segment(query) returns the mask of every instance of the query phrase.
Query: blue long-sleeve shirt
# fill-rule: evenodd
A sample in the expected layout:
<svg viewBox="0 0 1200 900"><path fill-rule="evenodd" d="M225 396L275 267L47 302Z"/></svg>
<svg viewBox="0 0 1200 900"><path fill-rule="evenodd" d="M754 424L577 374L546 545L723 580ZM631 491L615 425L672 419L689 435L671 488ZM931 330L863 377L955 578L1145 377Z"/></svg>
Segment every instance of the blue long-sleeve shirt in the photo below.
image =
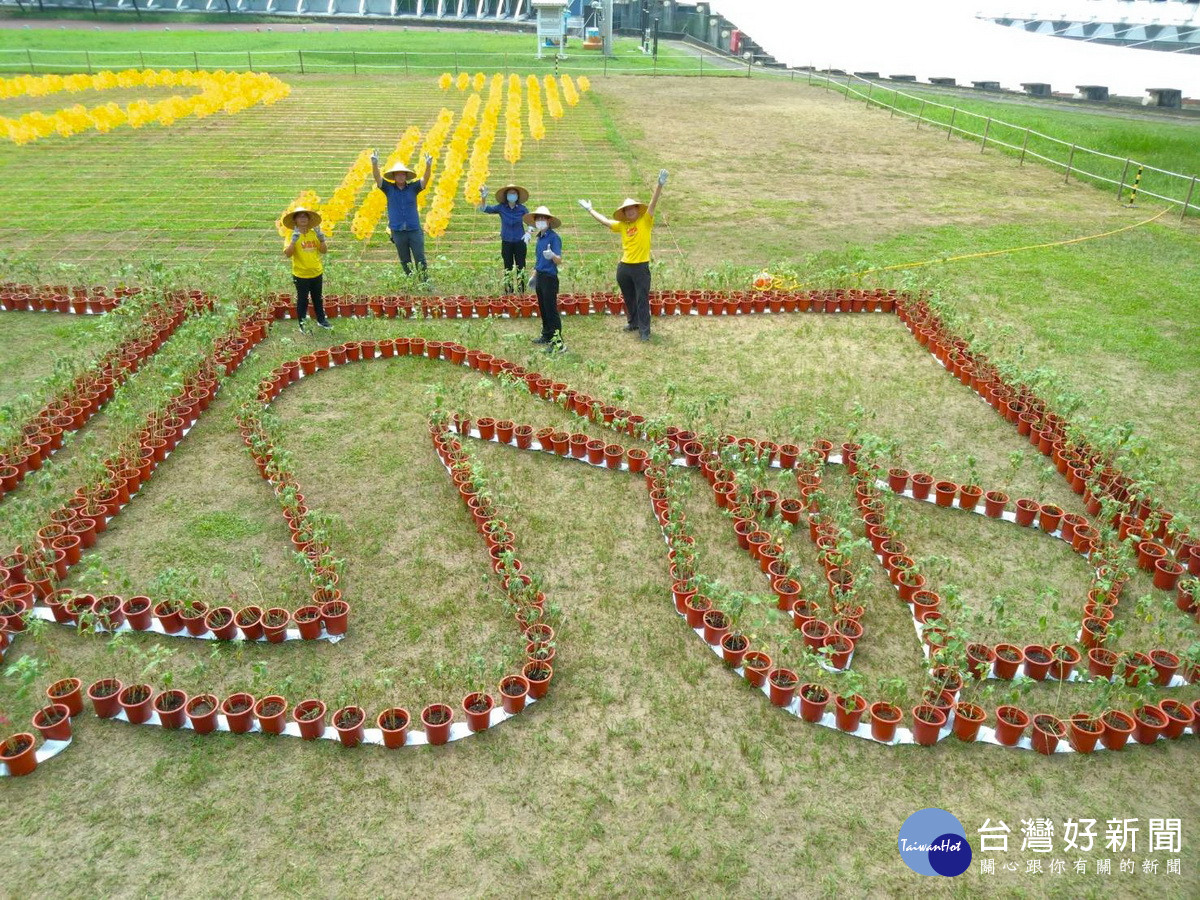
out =
<svg viewBox="0 0 1200 900"><path fill-rule="evenodd" d="M418 215L417 202L417 194L426 187L421 180L413 180L402 186L397 183L384 179L378 188L384 192L387 199L387 208L389 227L392 231L416 231L421 229Z"/></svg>
<svg viewBox="0 0 1200 900"><path fill-rule="evenodd" d="M527 206L519 203L511 207L506 203L489 205L484 207L483 212L489 214L495 214L499 216L501 221L501 240L511 242L521 241L524 235L523 218L528 212Z"/></svg>
<svg viewBox="0 0 1200 900"><path fill-rule="evenodd" d="M555 256L562 257L562 242L560 237L552 228L538 234L536 249L536 256L535 271L557 276L558 268L555 262L544 257L543 251L548 248L552 250Z"/></svg>

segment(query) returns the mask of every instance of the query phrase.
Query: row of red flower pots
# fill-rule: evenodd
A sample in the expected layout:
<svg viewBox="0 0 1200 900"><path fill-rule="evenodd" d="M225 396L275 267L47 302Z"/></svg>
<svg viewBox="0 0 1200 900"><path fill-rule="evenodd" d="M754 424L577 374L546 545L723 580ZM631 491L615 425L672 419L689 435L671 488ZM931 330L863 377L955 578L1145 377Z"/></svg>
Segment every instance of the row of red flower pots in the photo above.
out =
<svg viewBox="0 0 1200 900"><path fill-rule="evenodd" d="M781 291L651 291L649 300L653 316L697 315L705 316L818 312L894 312L898 292L883 290ZM534 298L516 296L416 298L397 295L364 297L330 295L323 304L329 317L417 317L434 318L533 317L538 314L537 302ZM616 293L565 294L558 297L560 313L567 315L607 314L624 315L625 309L621 295ZM273 313L278 320L294 315L292 298L289 294L277 294Z"/></svg>
<svg viewBox="0 0 1200 900"><path fill-rule="evenodd" d="M1133 517L1146 521L1153 513L1157 525L1149 536L1174 553L1176 563L1194 574L1200 573L1200 536L1189 534L1185 527L1175 528L1172 513L1155 500L1136 491L1131 479L1118 469L1112 457L1075 435L1067 436L1067 421L1052 412L1049 404L1026 385L1009 384L987 357L971 350L968 343L951 332L923 298L903 297L896 308L901 319L917 338L949 371L983 398L1044 454L1052 458L1057 469L1074 492L1083 496L1089 515L1100 514L1104 496L1116 500Z"/></svg>
<svg viewBox="0 0 1200 900"><path fill-rule="evenodd" d="M197 300L175 294L150 310L134 332L118 346L99 357L90 368L77 376L69 387L47 403L21 427L22 442L0 449L0 501L6 493L13 491L30 472L37 471L48 458L62 446L65 435L81 428L111 399L116 389L145 363L189 316L212 303L203 299Z"/></svg>
<svg viewBox="0 0 1200 900"><path fill-rule="evenodd" d="M0 310L23 311L53 311L62 313L87 314L102 314L116 309L125 298L141 293L142 288L116 288L109 294L108 289L102 286L84 287L70 287L62 285L36 287L31 284L0 283Z"/></svg>

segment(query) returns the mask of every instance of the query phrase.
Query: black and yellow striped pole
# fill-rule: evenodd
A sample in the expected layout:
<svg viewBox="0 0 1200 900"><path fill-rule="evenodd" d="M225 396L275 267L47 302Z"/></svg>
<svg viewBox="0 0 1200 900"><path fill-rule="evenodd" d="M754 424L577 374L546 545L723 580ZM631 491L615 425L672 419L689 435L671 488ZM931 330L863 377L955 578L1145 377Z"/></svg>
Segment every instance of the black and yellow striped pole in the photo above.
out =
<svg viewBox="0 0 1200 900"><path fill-rule="evenodd" d="M1131 193L1129 198L1128 205L1132 206L1135 202L1144 167L1139 165L1131 188Z"/></svg>

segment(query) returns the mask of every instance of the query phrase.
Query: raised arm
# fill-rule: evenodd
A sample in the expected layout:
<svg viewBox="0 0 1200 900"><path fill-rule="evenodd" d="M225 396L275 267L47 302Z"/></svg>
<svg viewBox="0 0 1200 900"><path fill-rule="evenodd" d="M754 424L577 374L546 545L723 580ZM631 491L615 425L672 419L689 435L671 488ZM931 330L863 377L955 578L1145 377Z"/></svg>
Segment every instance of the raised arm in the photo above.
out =
<svg viewBox="0 0 1200 900"><path fill-rule="evenodd" d="M476 208L480 213L487 213L486 202L489 192L488 188L485 186L480 187L480 201Z"/></svg>
<svg viewBox="0 0 1200 900"><path fill-rule="evenodd" d="M659 174L657 183L651 200L646 213L651 217L655 216L656 207L660 197L662 189L666 182L668 177L668 170L662 169Z"/></svg>
<svg viewBox="0 0 1200 900"><path fill-rule="evenodd" d="M377 151L373 150L371 155L372 173L377 187L382 187L382 177L379 166L379 157Z"/></svg>
<svg viewBox="0 0 1200 900"><path fill-rule="evenodd" d="M423 176L421 180L421 189L424 190L429 186L431 177L433 156L427 153L424 158L425 160L425 167Z"/></svg>
<svg viewBox="0 0 1200 900"><path fill-rule="evenodd" d="M595 220L610 228L617 224L615 221L595 211L590 201L585 199L578 200L581 207L585 209Z"/></svg>
<svg viewBox="0 0 1200 900"><path fill-rule="evenodd" d="M314 232L318 240L318 252L324 255L328 250L326 237L319 225L314 227Z"/></svg>

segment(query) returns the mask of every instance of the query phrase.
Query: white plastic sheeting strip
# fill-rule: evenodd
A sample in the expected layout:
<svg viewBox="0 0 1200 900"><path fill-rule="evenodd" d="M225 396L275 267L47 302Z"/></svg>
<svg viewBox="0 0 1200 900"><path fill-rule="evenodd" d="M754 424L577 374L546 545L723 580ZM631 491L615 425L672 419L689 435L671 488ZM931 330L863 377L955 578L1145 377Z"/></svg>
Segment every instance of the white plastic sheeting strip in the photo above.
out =
<svg viewBox="0 0 1200 900"><path fill-rule="evenodd" d="M149 629L135 629L125 621L115 628L105 628L97 623L92 630L99 634L110 633L131 632L160 634L167 637L188 638L203 640L220 640L213 632L209 631L196 635L185 629L173 633L165 630L157 618L154 618ZM317 638L309 639L302 638L298 629L289 627L285 633L285 641L304 641L321 640L338 644L346 635L331 635L322 627L321 633ZM57 622L51 609L42 605L36 605L32 611L34 617L50 622ZM265 636L250 641L240 631L229 641L238 642L271 643ZM71 627L75 627L75 623L57 623Z"/></svg>
<svg viewBox="0 0 1200 900"><path fill-rule="evenodd" d="M450 727L449 743L474 735L466 722L453 722ZM407 731L405 746L421 746L430 744L425 731L419 729ZM496 706L490 712L488 730L516 715L507 713L502 707ZM384 746L383 732L377 728L366 728L361 743ZM294 721L288 721L280 735L301 738L300 725ZM317 740L341 741L333 724L327 723L323 734ZM232 733L225 714L217 714L215 731ZM161 728L161 721L157 712L152 709L148 720L141 723L131 723ZM244 734L275 734L263 731L256 719ZM123 708L118 714L110 718L115 720L130 722ZM185 717L184 721L178 730L195 730L190 720ZM525 703L526 708L538 702L534 697L527 696Z"/></svg>

